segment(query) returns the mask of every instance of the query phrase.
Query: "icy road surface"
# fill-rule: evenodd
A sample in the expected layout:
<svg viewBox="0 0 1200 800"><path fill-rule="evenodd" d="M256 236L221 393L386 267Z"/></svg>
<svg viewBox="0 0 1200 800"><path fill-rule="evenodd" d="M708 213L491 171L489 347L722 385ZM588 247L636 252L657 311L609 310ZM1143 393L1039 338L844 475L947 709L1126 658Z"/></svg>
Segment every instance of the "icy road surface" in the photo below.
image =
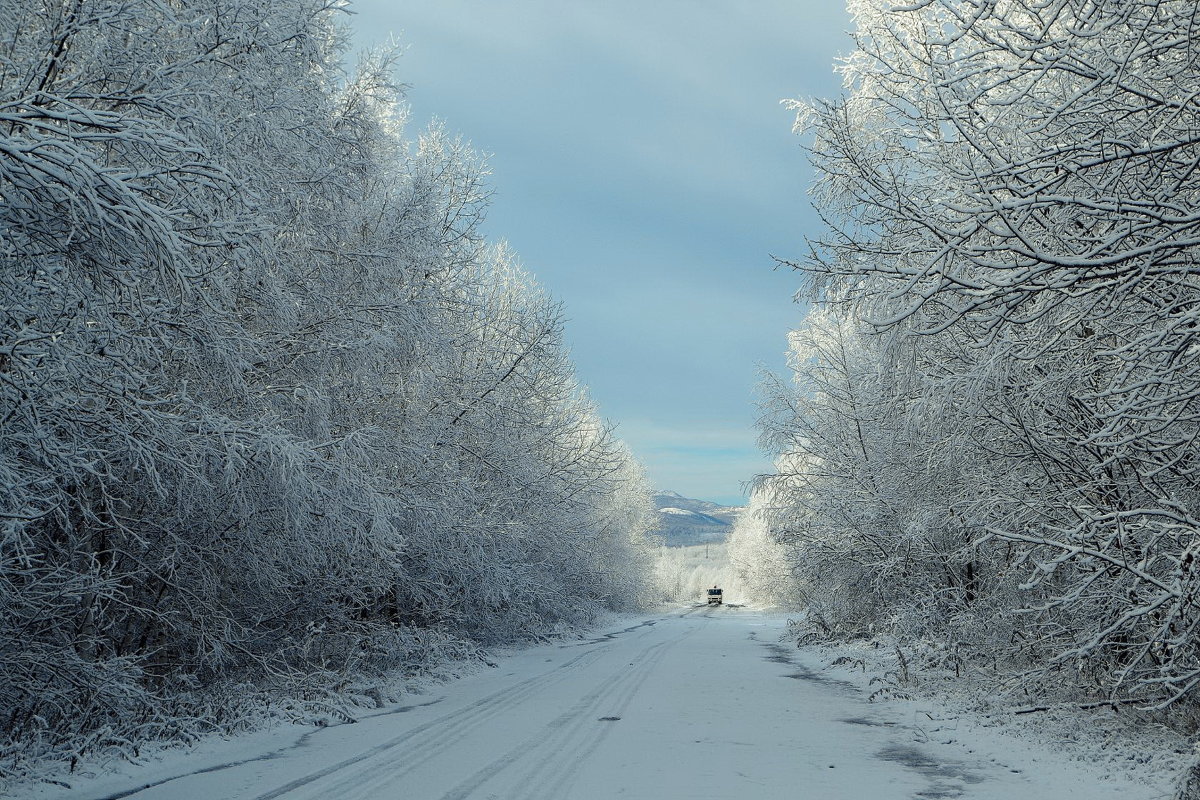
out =
<svg viewBox="0 0 1200 800"><path fill-rule="evenodd" d="M869 703L862 691L803 664L803 654L778 642L785 618L729 606L692 608L629 620L628 625L587 640L539 646L502 659L499 666L440 687L402 707L346 725L322 729L284 729L232 741L223 757L210 751L175 756L159 764L86 781L57 797L87 798L289 800L551 800L625 798L641 800L887 800L905 798L986 798L990 800L1135 799L1161 796L1158 790L1120 780L1102 781L1084 765L1037 751L987 729L959 737L927 712L917 715L902 705Z"/></svg>

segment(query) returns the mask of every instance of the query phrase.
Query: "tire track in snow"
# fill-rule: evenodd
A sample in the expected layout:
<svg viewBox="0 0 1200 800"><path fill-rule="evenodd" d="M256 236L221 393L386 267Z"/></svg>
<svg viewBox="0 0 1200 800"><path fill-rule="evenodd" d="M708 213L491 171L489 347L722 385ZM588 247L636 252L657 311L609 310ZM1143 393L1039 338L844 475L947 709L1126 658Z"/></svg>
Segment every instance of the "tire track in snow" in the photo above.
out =
<svg viewBox="0 0 1200 800"><path fill-rule="evenodd" d="M558 746L543 754L534 753L531 757L538 759L538 766L521 780L521 785L532 787L542 785L540 773L544 773L544 791L529 796L529 800L562 800L589 757L603 742L614 729L613 722L594 716L601 711L598 702L591 712L578 715L568 742ZM612 716L622 717L648 676L652 673L676 639L659 647L658 651L645 660L638 673L615 689L610 696L615 699L608 710Z"/></svg>
<svg viewBox="0 0 1200 800"><path fill-rule="evenodd" d="M523 702L528 696L550 685L556 684L569 677L571 670L584 662L590 663L600 657L602 651L592 650L578 655L549 671L498 691L465 707L423 724L353 757L305 775L266 793L256 796L253 800L274 800L307 787L316 793L306 792L295 797L323 798L330 796L350 798L359 795L331 794L335 787L344 791L356 790L380 773L388 773L389 780L411 769L430 754L465 737L475 724L506 712ZM329 786L322 780L354 766L387 755L410 741L412 747L382 763L363 768ZM311 785L321 781L319 788Z"/></svg>
<svg viewBox="0 0 1200 800"><path fill-rule="evenodd" d="M299 749L308 745L311 738L337 728L319 727L305 733L293 743L285 747L276 749L263 754L233 761L229 761L162 778L130 788L98 796L93 800L125 800L125 798L135 797L143 792L191 777L229 770L249 764L283 758L285 754ZM426 702L400 706L365 717L373 720L381 717L394 716L438 704L445 700L444 696Z"/></svg>
<svg viewBox="0 0 1200 800"><path fill-rule="evenodd" d="M427 758L467 737L478 724L511 711L532 695L567 680L576 670L585 668L605 654L603 648L588 650L564 662L551 670L496 692L463 708L421 725L355 756L303 776L258 796L253 800L276 800L287 795L289 799L338 797L342 800L376 797L378 792L422 764ZM607 643L617 636L654 625L659 620L649 620L586 644ZM344 775L339 775L360 764L365 765ZM409 747L398 753L396 749L411 743Z"/></svg>
<svg viewBox="0 0 1200 800"><path fill-rule="evenodd" d="M561 800L589 755L600 745L613 729L613 722L597 716L603 713L619 717L669 649L695 629L689 629L670 640L652 644L636 656L631 670L622 665L598 686L578 700L570 709L549 722L541 732L528 738L473 774L442 796L440 800L465 800L480 788L522 764L534 763L524 772L506 796L512 800ZM489 798L502 796L489 792Z"/></svg>

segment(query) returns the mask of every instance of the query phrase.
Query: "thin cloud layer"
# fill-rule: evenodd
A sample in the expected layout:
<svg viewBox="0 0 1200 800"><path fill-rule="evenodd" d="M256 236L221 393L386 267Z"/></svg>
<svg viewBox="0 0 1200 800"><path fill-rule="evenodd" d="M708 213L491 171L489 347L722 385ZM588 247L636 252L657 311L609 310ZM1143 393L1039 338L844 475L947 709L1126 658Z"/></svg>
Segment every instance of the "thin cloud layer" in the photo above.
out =
<svg viewBox="0 0 1200 800"><path fill-rule="evenodd" d="M804 313L792 300L800 278L775 269L769 255L797 255L817 225L804 193L811 176L781 98L836 94L840 86L831 66L839 50L849 50L849 19L837 4L669 2L553 3L537 0L498 4L459 2L355 2L352 22L360 45L371 46L394 34L407 49L399 64L399 78L410 85L415 126L436 115L489 155L496 192L488 223L491 235L508 239L531 271L567 307L569 339L580 378L659 485L687 495L732 502L742 497L742 484L770 466L756 449L754 389L760 364L781 371L787 333ZM718 448L700 444L713 429L728 435Z"/></svg>

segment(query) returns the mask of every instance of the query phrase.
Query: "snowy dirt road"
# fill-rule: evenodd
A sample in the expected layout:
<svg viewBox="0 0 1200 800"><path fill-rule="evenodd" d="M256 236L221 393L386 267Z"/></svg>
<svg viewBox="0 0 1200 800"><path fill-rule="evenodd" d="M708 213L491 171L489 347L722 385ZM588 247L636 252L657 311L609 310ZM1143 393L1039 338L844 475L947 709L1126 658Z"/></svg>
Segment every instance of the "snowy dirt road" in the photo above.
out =
<svg viewBox="0 0 1200 800"><path fill-rule="evenodd" d="M352 724L307 732L279 731L243 742L238 756L204 762L202 753L176 757L156 766L95 779L39 796L83 798L290 800L569 800L600 800L608 798L715 800L888 800L906 798L1136 799L1162 796L1149 786L1101 779L1078 763L1014 747L998 733L959 739L886 704L871 704L858 688L804 663L795 648L778 644L784 618L729 606L689 608L630 620L626 626L586 640L533 647L502 659L499 666L440 687L416 701Z"/></svg>

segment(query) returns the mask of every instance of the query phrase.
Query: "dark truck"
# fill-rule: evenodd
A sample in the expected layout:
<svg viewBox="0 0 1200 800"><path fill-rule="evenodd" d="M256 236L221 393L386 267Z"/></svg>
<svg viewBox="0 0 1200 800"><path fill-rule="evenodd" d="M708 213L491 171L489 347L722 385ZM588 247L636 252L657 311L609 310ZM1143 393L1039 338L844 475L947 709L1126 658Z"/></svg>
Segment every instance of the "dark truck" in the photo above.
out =
<svg viewBox="0 0 1200 800"><path fill-rule="evenodd" d="M723 604L723 590L715 586L707 590L707 601L709 605L718 605Z"/></svg>

